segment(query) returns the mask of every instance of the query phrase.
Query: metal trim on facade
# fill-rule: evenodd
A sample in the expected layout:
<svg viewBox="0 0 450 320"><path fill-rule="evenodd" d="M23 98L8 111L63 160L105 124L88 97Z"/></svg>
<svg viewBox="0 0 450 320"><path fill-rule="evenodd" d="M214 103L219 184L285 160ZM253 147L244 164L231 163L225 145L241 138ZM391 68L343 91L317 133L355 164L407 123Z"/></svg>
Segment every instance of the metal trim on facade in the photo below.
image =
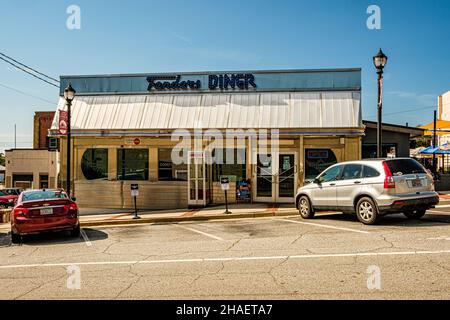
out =
<svg viewBox="0 0 450 320"><path fill-rule="evenodd" d="M351 128L362 128L360 92L322 92L320 93L261 93L211 94L169 95L95 96L89 96L77 97L72 104L72 131L99 130L128 130L149 129L168 130L201 128L206 129L252 129ZM52 130L58 130L58 111L52 125ZM64 99L60 98L58 109L66 108Z"/></svg>

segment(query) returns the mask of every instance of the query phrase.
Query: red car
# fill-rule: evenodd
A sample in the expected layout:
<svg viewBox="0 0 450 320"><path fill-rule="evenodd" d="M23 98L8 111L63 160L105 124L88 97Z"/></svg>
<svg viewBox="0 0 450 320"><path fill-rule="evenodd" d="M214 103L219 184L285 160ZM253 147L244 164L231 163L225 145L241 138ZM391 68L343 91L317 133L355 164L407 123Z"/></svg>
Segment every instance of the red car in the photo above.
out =
<svg viewBox="0 0 450 320"><path fill-rule="evenodd" d="M13 244L21 241L23 235L52 231L70 231L71 236L78 237L80 233L79 213L77 205L63 190L29 190L21 193L13 210L11 216L11 236Z"/></svg>
<svg viewBox="0 0 450 320"><path fill-rule="evenodd" d="M13 195L6 192L2 190L0 190L0 209L4 208L13 207L15 201L18 197L17 195Z"/></svg>

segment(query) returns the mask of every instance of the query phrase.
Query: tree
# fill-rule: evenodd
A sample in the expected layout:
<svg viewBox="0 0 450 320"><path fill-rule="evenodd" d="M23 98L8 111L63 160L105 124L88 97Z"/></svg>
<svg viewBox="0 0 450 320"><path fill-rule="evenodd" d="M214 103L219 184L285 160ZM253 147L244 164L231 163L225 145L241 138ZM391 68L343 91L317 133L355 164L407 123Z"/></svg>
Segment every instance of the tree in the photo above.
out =
<svg viewBox="0 0 450 320"><path fill-rule="evenodd" d="M0 153L0 164L1 166L5 166L5 155L2 153Z"/></svg>

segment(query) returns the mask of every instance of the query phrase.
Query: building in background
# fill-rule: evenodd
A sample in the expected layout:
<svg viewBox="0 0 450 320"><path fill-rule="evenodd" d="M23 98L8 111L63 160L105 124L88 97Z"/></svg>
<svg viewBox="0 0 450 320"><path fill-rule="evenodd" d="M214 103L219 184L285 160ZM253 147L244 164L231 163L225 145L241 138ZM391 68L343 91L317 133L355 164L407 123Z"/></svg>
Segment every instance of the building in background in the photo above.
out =
<svg viewBox="0 0 450 320"><path fill-rule="evenodd" d="M5 162L6 166L5 179L5 184L7 188L14 187L25 188L58 188L59 162L58 140L53 137L48 137L48 132L51 126L55 112L36 112L34 116L33 145L33 149L11 149L5 151Z"/></svg>
<svg viewBox="0 0 450 320"><path fill-rule="evenodd" d="M127 208L134 206L130 191L131 184L139 184L138 207L147 209L180 208L224 203L224 193L221 189L221 177L227 176L230 181L229 201L234 201L236 181L250 180L254 202L294 203L297 188L312 179L329 166L338 162L361 159L361 141L364 131L361 116L361 69L334 69L330 70L306 70L207 72L156 74L62 76L58 110L65 110L64 89L70 82L77 93L72 106L72 190L80 206ZM172 134L181 128L189 137L200 129L200 145L189 142L187 152L181 155L185 161L181 164L172 161L172 150L181 141L172 139ZM61 184L65 185L66 143L65 136L59 136L59 111L52 124L51 135L61 138ZM265 153L254 147L267 144L273 129L280 146ZM208 163L208 158L230 154L234 164ZM226 145L219 148L210 146L216 132L226 137ZM262 136L268 131L269 136Z"/></svg>
<svg viewBox="0 0 450 320"><path fill-rule="evenodd" d="M5 174L6 168L4 166L0 165L0 187L3 187L5 182Z"/></svg>
<svg viewBox="0 0 450 320"><path fill-rule="evenodd" d="M414 138L423 136L425 130L419 128L383 123L382 127L383 131L383 136L382 157L410 157L411 142ZM377 158L377 122L364 120L363 123L365 126L365 134L362 141L362 159Z"/></svg>
<svg viewBox="0 0 450 320"><path fill-rule="evenodd" d="M450 121L450 91L447 92L438 97L438 120L441 120ZM438 145L442 145L446 143L450 142L450 134L446 135L438 135ZM450 128L447 129L450 131Z"/></svg>
<svg viewBox="0 0 450 320"><path fill-rule="evenodd" d="M53 137L49 137L48 131L51 127L55 113L56 112L35 112L34 119L33 142L33 149L38 150L46 150L53 149L51 150L57 149L58 145L57 146L58 140Z"/></svg>

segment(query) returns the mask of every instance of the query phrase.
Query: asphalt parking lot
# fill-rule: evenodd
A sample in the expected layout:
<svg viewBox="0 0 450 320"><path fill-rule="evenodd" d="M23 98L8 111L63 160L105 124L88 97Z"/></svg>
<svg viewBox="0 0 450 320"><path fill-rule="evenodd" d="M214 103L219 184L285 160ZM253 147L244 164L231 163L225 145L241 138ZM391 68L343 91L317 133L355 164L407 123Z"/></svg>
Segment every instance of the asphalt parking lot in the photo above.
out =
<svg viewBox="0 0 450 320"><path fill-rule="evenodd" d="M400 215L385 216L377 226L363 226L353 216L338 214L323 214L312 220L302 220L297 216L184 223L118 226L85 228L79 238L70 238L64 233L29 236L22 245L11 245L8 234L0 230L0 299L239 299L450 299L450 207L444 206L431 210L421 221L411 221Z"/></svg>

